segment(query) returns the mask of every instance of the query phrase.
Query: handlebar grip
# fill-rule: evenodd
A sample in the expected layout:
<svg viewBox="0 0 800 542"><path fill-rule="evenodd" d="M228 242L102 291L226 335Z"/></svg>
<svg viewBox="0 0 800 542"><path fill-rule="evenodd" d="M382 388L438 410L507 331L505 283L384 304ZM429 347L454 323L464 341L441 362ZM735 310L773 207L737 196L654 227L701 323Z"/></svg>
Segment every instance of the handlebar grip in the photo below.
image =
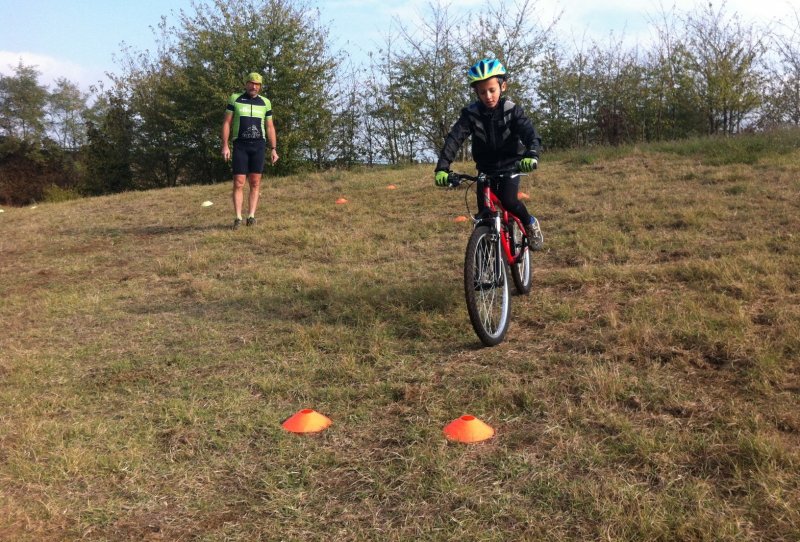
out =
<svg viewBox="0 0 800 542"><path fill-rule="evenodd" d="M516 162L515 161L514 168L515 172L518 173L523 173L521 169L521 160ZM533 169L534 170L538 169L538 159L533 159L535 160L534 164Z"/></svg>
<svg viewBox="0 0 800 542"><path fill-rule="evenodd" d="M448 187L453 187L451 188L457 187L461 184L462 180L460 176L456 173L450 172L448 178Z"/></svg>

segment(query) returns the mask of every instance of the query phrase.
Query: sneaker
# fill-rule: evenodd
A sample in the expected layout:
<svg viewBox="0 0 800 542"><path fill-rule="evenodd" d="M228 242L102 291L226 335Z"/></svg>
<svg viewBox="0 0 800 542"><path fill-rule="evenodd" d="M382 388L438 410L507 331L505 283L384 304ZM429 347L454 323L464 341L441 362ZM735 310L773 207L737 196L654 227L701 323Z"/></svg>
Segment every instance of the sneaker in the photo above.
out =
<svg viewBox="0 0 800 542"><path fill-rule="evenodd" d="M239 228L241 226L242 220L241 218L236 218L234 221L232 228L235 230Z"/></svg>
<svg viewBox="0 0 800 542"><path fill-rule="evenodd" d="M526 231L531 249L535 251L540 251L543 247L543 235L540 228L538 220L532 216L530 224L526 227Z"/></svg>
<svg viewBox="0 0 800 542"><path fill-rule="evenodd" d="M246 224L249 228L249 226L254 226L256 223L256 218L254 217L248 217L246 220Z"/></svg>

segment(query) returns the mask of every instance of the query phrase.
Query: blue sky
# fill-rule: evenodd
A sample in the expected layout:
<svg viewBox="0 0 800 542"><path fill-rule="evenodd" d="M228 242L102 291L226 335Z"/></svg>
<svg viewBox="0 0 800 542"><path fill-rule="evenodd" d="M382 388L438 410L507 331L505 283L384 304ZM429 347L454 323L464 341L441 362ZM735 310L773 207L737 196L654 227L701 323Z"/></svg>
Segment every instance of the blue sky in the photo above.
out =
<svg viewBox="0 0 800 542"><path fill-rule="evenodd" d="M157 26L164 15L173 23L180 9L193 13L192 0L81 0L79 9L74 2L42 0L32 3L19 0L0 0L0 73L8 74L21 58L26 65L35 65L42 74L41 81L49 85L56 77L64 77L85 87L104 78L104 72L120 72L120 64L113 59L119 57L122 42L141 50L151 48L155 41L151 27ZM658 0L539 0L532 3L536 10L530 15L547 23L560 13L559 34L566 40L579 41L585 36L592 39L606 40L610 32L639 40L648 38L647 16L657 13L660 4ZM309 4L320 8L323 23L330 27L332 43L336 48L345 48L357 54L382 45L382 38L397 18L410 25L422 13L427 13L428 0L312 0ZM792 3L786 0L727 0L728 10L737 12L746 20L753 20L765 24L779 19L794 18ZM481 5L485 0L459 0L451 2L451 11ZM664 0L663 5L687 9L700 4L694 0Z"/></svg>

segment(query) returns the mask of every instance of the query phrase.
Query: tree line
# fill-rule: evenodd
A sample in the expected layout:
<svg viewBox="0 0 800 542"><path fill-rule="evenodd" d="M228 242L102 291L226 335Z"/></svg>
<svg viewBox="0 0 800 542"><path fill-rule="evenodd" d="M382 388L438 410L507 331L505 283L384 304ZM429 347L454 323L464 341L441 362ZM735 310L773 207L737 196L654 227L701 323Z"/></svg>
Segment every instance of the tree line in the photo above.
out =
<svg viewBox="0 0 800 542"><path fill-rule="evenodd" d="M319 13L300 0L217 0L180 13L177 24L169 26L165 17L155 32L156 46L152 52L122 48L119 73L109 74L111 84L86 94L66 78L57 80L52 90L40 83L37 68L20 63L10 76L0 76L0 203L9 204L228 180L230 167L220 157L220 129L227 96L243 87L243 76L253 70L264 74L264 93L273 102L281 158L273 172L285 174L316 168L413 163L432 160L462 107L474 99L465 81L465 70L478 58L498 57L510 71L508 96L525 107L537 126L547 149L671 140L702 135L728 135L800 124L800 14L766 29L745 21L722 4L700 2L690 11L663 10L651 16L652 43L627 45L624 36L610 34L606 43L574 37L565 41L558 16L547 22L537 16L532 0L504 1L466 12L441 3L430 4L418 22L396 21L381 43L359 60L346 51L332 50L330 37Z"/></svg>

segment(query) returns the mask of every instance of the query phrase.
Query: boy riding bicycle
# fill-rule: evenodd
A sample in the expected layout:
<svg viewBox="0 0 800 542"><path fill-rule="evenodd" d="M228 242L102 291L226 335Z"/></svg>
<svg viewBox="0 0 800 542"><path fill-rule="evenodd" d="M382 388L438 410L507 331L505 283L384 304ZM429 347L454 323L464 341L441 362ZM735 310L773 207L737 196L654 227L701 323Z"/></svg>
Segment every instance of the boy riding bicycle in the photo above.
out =
<svg viewBox="0 0 800 542"><path fill-rule="evenodd" d="M533 125L520 106L501 96L506 89L506 69L497 59L482 59L471 67L467 73L468 82L478 95L478 100L463 109L458 120L451 129L440 152L435 172L435 184L442 187L448 185L449 167L467 136L472 136L472 153L478 171L485 174L489 179L504 208L519 217L526 225L526 231L532 250L542 250L543 236L537 219L530 214L524 204L518 199L519 177L513 176L517 168L522 172L529 172L537 168L541 140ZM478 193L478 216L482 216L486 208L479 188Z"/></svg>

